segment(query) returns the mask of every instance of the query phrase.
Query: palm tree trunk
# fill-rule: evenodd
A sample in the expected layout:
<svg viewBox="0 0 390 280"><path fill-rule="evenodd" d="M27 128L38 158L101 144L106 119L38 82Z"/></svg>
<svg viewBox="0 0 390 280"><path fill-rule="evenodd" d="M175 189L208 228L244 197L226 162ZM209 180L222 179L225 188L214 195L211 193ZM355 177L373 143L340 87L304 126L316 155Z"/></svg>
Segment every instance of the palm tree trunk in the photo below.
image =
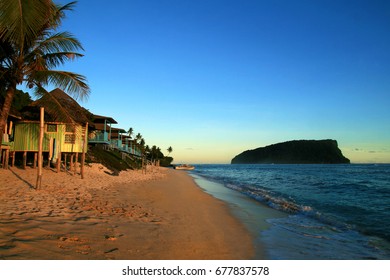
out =
<svg viewBox="0 0 390 280"><path fill-rule="evenodd" d="M1 110L0 123L0 146L3 139L4 130L7 122L8 117L11 107L12 102L15 94L16 87L16 83L11 83L13 84L9 86L6 92L5 100Z"/></svg>

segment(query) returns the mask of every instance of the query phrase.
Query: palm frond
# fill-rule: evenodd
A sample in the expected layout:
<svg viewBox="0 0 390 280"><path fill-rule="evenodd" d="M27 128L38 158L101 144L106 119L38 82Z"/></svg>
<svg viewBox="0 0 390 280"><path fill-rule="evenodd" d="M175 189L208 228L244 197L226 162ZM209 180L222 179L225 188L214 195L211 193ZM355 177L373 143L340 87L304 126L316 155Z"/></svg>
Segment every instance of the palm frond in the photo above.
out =
<svg viewBox="0 0 390 280"><path fill-rule="evenodd" d="M9 0L5 1L0 1L0 37L15 44L21 51L27 46L31 45L39 35L44 26L47 25L48 20L57 8L51 1L31 0Z"/></svg>
<svg viewBox="0 0 390 280"><path fill-rule="evenodd" d="M59 32L61 33L52 34L42 40L35 46L34 50L38 49L44 53L61 52L71 52L79 50L84 50L79 40L74 37L71 33L67 32Z"/></svg>
<svg viewBox="0 0 390 280"><path fill-rule="evenodd" d="M71 2L62 6L56 4L56 11L53 15L51 26L54 30L58 28L58 27L61 23L61 21L65 16L65 11L73 11L74 6L76 5L77 1L72 1L74 2Z"/></svg>
<svg viewBox="0 0 390 280"><path fill-rule="evenodd" d="M51 68L55 68L61 65L65 64L65 62L72 60L73 60L78 57L82 57L83 55L78 53L64 52L63 53L59 53L47 54L42 57L46 64L49 69Z"/></svg>
<svg viewBox="0 0 390 280"><path fill-rule="evenodd" d="M62 89L66 92L70 94L76 99L84 100L88 98L90 90L86 82L86 78L82 75L66 71L50 70L45 70L43 71L36 71L27 81L41 86L45 86L49 84L52 84Z"/></svg>
<svg viewBox="0 0 390 280"><path fill-rule="evenodd" d="M25 59L25 73L27 76L35 71L43 71L48 69L52 69L64 64L68 61L76 60L75 59L83 56L83 54L72 52L63 52L49 53L45 54L38 50L34 50L36 51L30 53Z"/></svg>
<svg viewBox="0 0 390 280"><path fill-rule="evenodd" d="M74 51L82 48L81 43L68 32L60 32L62 33L52 34L49 38L44 38L38 42L37 42L35 47L26 54L25 59L25 74L30 77L30 78L34 76L34 71L42 71L50 69L56 68L61 65L68 61L73 60L78 57L82 57L83 55Z"/></svg>

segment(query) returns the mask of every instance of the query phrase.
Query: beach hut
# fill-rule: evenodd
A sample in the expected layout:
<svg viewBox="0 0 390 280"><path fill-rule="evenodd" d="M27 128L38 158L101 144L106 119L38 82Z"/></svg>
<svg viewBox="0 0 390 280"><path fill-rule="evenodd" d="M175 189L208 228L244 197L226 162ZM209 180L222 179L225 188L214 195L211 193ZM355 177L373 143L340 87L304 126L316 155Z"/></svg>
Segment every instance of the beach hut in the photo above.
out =
<svg viewBox="0 0 390 280"><path fill-rule="evenodd" d="M117 124L117 121L112 118L112 117L97 115L92 115L92 122L93 130L90 131L88 137L88 143L93 144L99 144L110 145L111 143L112 124Z"/></svg>
<svg viewBox="0 0 390 280"><path fill-rule="evenodd" d="M66 168L67 157L70 156L70 169L73 169L73 163L77 162L79 154L83 154L87 151L86 138L88 134L88 124L90 120L90 113L82 107L72 98L60 89L55 89L49 93L45 98L51 98L58 107L54 106L45 110L45 119L43 145L43 152L49 163L52 162L57 162L57 171L59 168L63 156ZM37 100L23 110L22 113L23 119L15 123L14 140L12 149L13 153L23 153L23 167L25 167L28 154L29 153L34 155L34 161L33 166L35 167L37 160L39 132L39 109L42 105L42 100Z"/></svg>
<svg viewBox="0 0 390 280"><path fill-rule="evenodd" d="M111 128L111 147L112 147L121 151L121 152L125 152L131 155L140 157L141 155L141 151L138 144L127 135L126 136L127 132L123 129L119 128Z"/></svg>
<svg viewBox="0 0 390 280"><path fill-rule="evenodd" d="M123 151L123 148L122 135L127 132L124 129L120 128L113 128L115 127L111 128L111 143L112 147Z"/></svg>
<svg viewBox="0 0 390 280"><path fill-rule="evenodd" d="M3 139L1 139L0 148L0 163L2 164L3 168L7 169L8 168L9 160L10 156L13 157L13 147L14 141L13 143L14 133L14 124L22 119L18 112L13 111L9 114L6 125L4 130Z"/></svg>

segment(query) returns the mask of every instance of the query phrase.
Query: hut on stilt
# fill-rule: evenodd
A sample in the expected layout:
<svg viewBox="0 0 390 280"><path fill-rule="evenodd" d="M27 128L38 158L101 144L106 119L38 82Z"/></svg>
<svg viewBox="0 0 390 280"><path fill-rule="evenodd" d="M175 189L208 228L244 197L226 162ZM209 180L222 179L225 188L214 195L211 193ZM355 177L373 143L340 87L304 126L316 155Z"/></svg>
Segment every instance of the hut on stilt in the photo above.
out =
<svg viewBox="0 0 390 280"><path fill-rule="evenodd" d="M43 152L45 161L47 165L53 164L57 167L57 171L60 171L62 167L72 172L76 172L78 162L87 151L88 122L90 123L90 113L82 107L72 98L60 89L57 88L23 109L22 114L22 119L14 124L14 141L12 146L13 162L17 155L22 158L22 167L26 167L28 158L33 158L32 166L35 167L37 162L39 131L39 108L45 106L45 119L43 145ZM81 159L81 167L85 163Z"/></svg>

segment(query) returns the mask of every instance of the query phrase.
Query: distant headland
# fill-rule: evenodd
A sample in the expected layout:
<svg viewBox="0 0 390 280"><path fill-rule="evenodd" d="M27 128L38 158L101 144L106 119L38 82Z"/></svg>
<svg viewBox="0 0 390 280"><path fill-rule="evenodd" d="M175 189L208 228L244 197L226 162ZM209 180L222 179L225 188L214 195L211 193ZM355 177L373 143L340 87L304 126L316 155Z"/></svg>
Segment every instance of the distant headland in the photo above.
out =
<svg viewBox="0 0 390 280"><path fill-rule="evenodd" d="M251 150L247 150L236 156L231 160L231 164L268 164L272 163L279 164L345 164L350 163L350 160L344 156L339 148L336 140L326 139L328 140L296 140L279 143Z"/></svg>

